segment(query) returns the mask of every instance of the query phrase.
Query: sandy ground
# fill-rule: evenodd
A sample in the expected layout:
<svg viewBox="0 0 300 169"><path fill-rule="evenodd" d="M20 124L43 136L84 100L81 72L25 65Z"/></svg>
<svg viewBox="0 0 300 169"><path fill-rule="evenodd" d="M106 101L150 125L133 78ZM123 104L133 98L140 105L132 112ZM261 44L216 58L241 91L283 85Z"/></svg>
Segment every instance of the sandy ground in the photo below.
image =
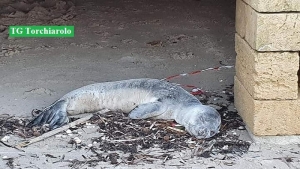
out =
<svg viewBox="0 0 300 169"><path fill-rule="evenodd" d="M128 0L120 1L112 0L108 1L100 0L76 1L52 4L48 1L42 5L37 4L24 7L6 0L0 3L0 39L1 43L0 56L0 115L7 114L22 117L30 117L32 109L45 107L66 93L81 86L92 83L144 77L161 79L173 75L224 65L234 65L235 60L234 43L235 4L234 0L225 1L219 0ZM174 153L183 157L184 163L178 161L178 157L163 164L160 160L154 164L143 164L129 167L150 168L158 167L163 168L296 168L300 166L298 145L277 146L264 144L264 145L251 145L249 152L241 157L230 158L226 160L218 157L210 158L190 158L190 152ZM83 149L76 150L65 143L70 139L53 137L44 141L25 148L23 152L0 146L0 156L14 157L13 168L67 168L69 163L64 161L52 163L64 155L66 159L83 159L82 155L88 156L92 153ZM16 38L7 38L7 25L42 24L75 25L75 38ZM219 71L208 71L201 74L176 78L171 81L182 84L198 86L204 90L220 92L227 86L233 84L234 69L223 69ZM79 136L86 141L97 134L91 129L87 129L88 133ZM129 168L125 163L117 166L101 163L100 167ZM8 160L2 159L0 163L0 168L9 168ZM20 141L20 138L13 138L11 142ZM93 168L83 164L80 168ZM247 133L243 132L241 136L248 138ZM54 159L45 154L54 155Z"/></svg>

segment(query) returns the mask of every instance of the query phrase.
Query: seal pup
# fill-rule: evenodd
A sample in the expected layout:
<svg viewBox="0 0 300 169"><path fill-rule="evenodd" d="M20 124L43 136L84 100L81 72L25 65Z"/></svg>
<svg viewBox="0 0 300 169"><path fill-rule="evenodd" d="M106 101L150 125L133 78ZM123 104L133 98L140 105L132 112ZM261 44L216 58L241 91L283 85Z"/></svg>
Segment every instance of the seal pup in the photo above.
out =
<svg viewBox="0 0 300 169"><path fill-rule="evenodd" d="M51 130L66 124L69 122L68 115L75 115L83 113L91 113L106 109L113 111L121 111L125 113L129 113L129 117L133 119L144 119L148 118L163 119L173 119L178 123L184 126L187 132L199 139L212 137L219 131L221 120L220 114L213 108L202 104L197 98L176 84L170 83L163 80L143 78L145 79L134 79L112 82L98 83L85 86L72 91L56 101L52 104L41 111L41 113L30 122L27 126L30 127L48 124Z"/></svg>

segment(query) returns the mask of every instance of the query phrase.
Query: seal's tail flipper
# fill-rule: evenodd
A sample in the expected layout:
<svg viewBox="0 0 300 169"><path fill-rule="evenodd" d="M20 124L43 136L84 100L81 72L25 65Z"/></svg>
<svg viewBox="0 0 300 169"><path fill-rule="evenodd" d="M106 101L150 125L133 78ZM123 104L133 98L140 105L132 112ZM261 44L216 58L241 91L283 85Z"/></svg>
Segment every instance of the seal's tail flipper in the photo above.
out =
<svg viewBox="0 0 300 169"><path fill-rule="evenodd" d="M150 103L142 104L138 106L131 111L129 115L129 118L134 119L144 119L154 117L162 114L164 111L160 110L162 109L162 103L160 102L152 102Z"/></svg>
<svg viewBox="0 0 300 169"><path fill-rule="evenodd" d="M50 129L51 130L59 127L68 123L69 121L66 111L64 109L65 101L58 101L58 102L54 104L49 108L44 110L36 117L27 124L27 127L42 126L45 124L48 124Z"/></svg>

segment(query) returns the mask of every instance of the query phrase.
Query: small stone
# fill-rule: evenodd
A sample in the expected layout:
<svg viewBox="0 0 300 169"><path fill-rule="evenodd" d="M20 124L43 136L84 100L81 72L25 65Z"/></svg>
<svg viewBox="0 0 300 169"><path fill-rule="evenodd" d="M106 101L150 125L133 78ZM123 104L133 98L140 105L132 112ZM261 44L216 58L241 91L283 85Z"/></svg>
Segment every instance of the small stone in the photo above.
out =
<svg viewBox="0 0 300 169"><path fill-rule="evenodd" d="M225 139L226 142L230 142L231 140L228 138ZM228 147L228 146L227 145L227 147Z"/></svg>
<svg viewBox="0 0 300 169"><path fill-rule="evenodd" d="M169 141L170 137L169 136L165 136L163 137L164 141Z"/></svg>
<svg viewBox="0 0 300 169"><path fill-rule="evenodd" d="M94 145L98 143L99 142L94 141L93 143Z"/></svg>
<svg viewBox="0 0 300 169"><path fill-rule="evenodd" d="M73 132L69 129L67 130L66 131L67 134L71 134Z"/></svg>
<svg viewBox="0 0 300 169"><path fill-rule="evenodd" d="M18 121L19 126L20 125L25 125L25 121L24 121L20 119Z"/></svg>
<svg viewBox="0 0 300 169"><path fill-rule="evenodd" d="M226 145L221 149L226 150L228 150L228 148L229 150L228 145Z"/></svg>
<svg viewBox="0 0 300 169"><path fill-rule="evenodd" d="M42 134L38 131L35 131L34 130L33 135L37 137L41 135Z"/></svg>
<svg viewBox="0 0 300 169"><path fill-rule="evenodd" d="M88 147L93 147L93 144L88 144Z"/></svg>
<svg viewBox="0 0 300 169"><path fill-rule="evenodd" d="M10 136L5 136L0 140L3 142L7 142L10 138Z"/></svg>
<svg viewBox="0 0 300 169"><path fill-rule="evenodd" d="M95 128L95 125L92 124L88 122L86 122L86 128Z"/></svg>
<svg viewBox="0 0 300 169"><path fill-rule="evenodd" d="M79 134L77 130L73 130L72 133L75 134Z"/></svg>
<svg viewBox="0 0 300 169"><path fill-rule="evenodd" d="M224 161L223 164L227 166L233 166L235 163L232 161ZM228 157L231 156L229 153Z"/></svg>
<svg viewBox="0 0 300 169"><path fill-rule="evenodd" d="M9 159L9 157L7 156L3 156L2 159L5 160Z"/></svg>
<svg viewBox="0 0 300 169"><path fill-rule="evenodd" d="M81 140L77 137L73 138L73 139L76 144L79 144L83 141Z"/></svg>
<svg viewBox="0 0 300 169"><path fill-rule="evenodd" d="M143 133L149 133L150 129L148 128L144 128L142 129Z"/></svg>
<svg viewBox="0 0 300 169"><path fill-rule="evenodd" d="M198 88L194 88L193 90L192 88L192 92L196 92L200 90Z"/></svg>
<svg viewBox="0 0 300 169"><path fill-rule="evenodd" d="M88 128L95 128L95 126L93 125L89 126L86 127Z"/></svg>
<svg viewBox="0 0 300 169"><path fill-rule="evenodd" d="M245 127L243 126L239 126L238 129L241 130L245 130Z"/></svg>

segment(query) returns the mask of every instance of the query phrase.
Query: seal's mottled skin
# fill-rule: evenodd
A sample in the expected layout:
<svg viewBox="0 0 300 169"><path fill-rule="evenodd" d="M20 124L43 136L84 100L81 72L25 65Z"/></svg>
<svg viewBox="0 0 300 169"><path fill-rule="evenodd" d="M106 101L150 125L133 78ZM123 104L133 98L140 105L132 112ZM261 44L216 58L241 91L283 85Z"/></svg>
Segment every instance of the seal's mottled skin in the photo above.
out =
<svg viewBox="0 0 300 169"><path fill-rule="evenodd" d="M118 110L129 114L129 118L136 119L154 118L157 119L173 119L178 123L184 126L188 132L198 138L207 138L211 137L217 133L219 129L221 121L220 115L214 108L204 105L195 97L179 86L162 80L154 79L133 79L122 81L99 83L88 85L72 91L61 98L48 107L43 110L41 114L31 121L28 125L29 127L40 125L49 124L51 130L68 123L68 115L75 115L83 113L90 113L105 109L113 110Z"/></svg>

